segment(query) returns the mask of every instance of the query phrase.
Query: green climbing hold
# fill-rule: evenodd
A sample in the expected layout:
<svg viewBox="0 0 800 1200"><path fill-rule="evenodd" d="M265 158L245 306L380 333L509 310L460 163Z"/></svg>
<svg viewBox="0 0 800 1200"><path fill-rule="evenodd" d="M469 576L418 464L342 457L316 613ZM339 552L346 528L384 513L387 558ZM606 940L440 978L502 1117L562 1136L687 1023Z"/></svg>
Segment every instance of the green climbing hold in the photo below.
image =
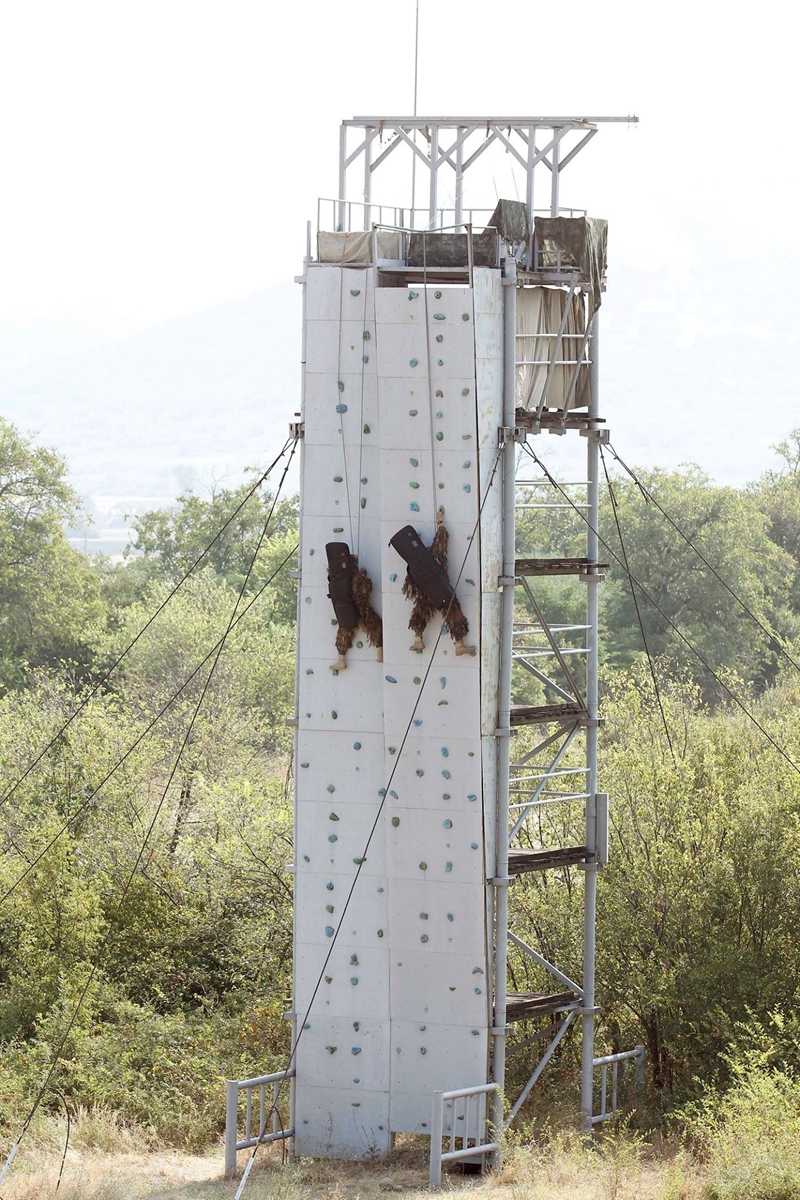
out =
<svg viewBox="0 0 800 1200"><path fill-rule="evenodd" d="M338 822L340 818L338 816L335 812L331 812L329 815L329 820L331 821Z"/></svg>
<svg viewBox="0 0 800 1200"><path fill-rule="evenodd" d="M332 905L326 905L326 911L331 915L334 911L334 906Z"/></svg>
<svg viewBox="0 0 800 1200"><path fill-rule="evenodd" d="M360 289L356 288L357 289L350 289L350 294L355 297L359 295L360 293Z"/></svg>
<svg viewBox="0 0 800 1200"><path fill-rule="evenodd" d="M438 389L435 393L436 398L443 398L443 391Z"/></svg>
<svg viewBox="0 0 800 1200"><path fill-rule="evenodd" d="M423 861L422 860L419 864L419 869L423 871L427 870L427 863Z"/></svg>
<svg viewBox="0 0 800 1200"><path fill-rule="evenodd" d="M362 432L365 434L369 434L371 431L370 427L368 424L364 424Z"/></svg>
<svg viewBox="0 0 800 1200"><path fill-rule="evenodd" d="M441 367L442 365L443 367L444 363L443 359L437 359L437 365Z"/></svg>
<svg viewBox="0 0 800 1200"><path fill-rule="evenodd" d="M335 790L335 786L331 784L332 785L327 785L327 791L332 794Z"/></svg>
<svg viewBox="0 0 800 1200"><path fill-rule="evenodd" d="M335 709L331 711L331 716L334 720L338 719L338 713Z"/></svg>
<svg viewBox="0 0 800 1200"><path fill-rule="evenodd" d="M366 506L367 502L366 498L362 497L360 501L360 506L363 510Z"/></svg>
<svg viewBox="0 0 800 1200"><path fill-rule="evenodd" d="M438 441L442 441L444 437L444 436L443 432L439 431L435 434L437 442Z"/></svg>
<svg viewBox="0 0 800 1200"><path fill-rule="evenodd" d="M350 965L359 965L358 958L356 954L352 954L350 958Z"/></svg>
<svg viewBox="0 0 800 1200"><path fill-rule="evenodd" d="M466 396L469 395L470 389L467 387L463 388L461 392L462 396Z"/></svg>
<svg viewBox="0 0 800 1200"><path fill-rule="evenodd" d="M340 380L337 385L340 392L343 392L345 388L344 382Z"/></svg>
<svg viewBox="0 0 800 1200"><path fill-rule="evenodd" d="M394 828L398 827L400 823L400 818L396 816L391 818L391 823Z"/></svg>
<svg viewBox="0 0 800 1200"><path fill-rule="evenodd" d="M442 343L443 341L443 336L442 334L438 334L435 339L438 343Z"/></svg>
<svg viewBox="0 0 800 1200"><path fill-rule="evenodd" d="M362 335L362 339L366 341L370 340L371 336L370 332L367 330L365 330Z"/></svg>
<svg viewBox="0 0 800 1200"><path fill-rule="evenodd" d="M466 322L470 320L470 316L469 313L462 313L462 321Z"/></svg>
<svg viewBox="0 0 800 1200"><path fill-rule="evenodd" d="M416 685L421 683L421 677L417 676L413 677L413 681Z"/></svg>
<svg viewBox="0 0 800 1200"><path fill-rule="evenodd" d="M418 917L422 920L428 920L430 915L426 912L420 912Z"/></svg>
<svg viewBox="0 0 800 1200"><path fill-rule="evenodd" d="M333 482L339 483L343 482L343 477L341 476L337 476L333 477Z"/></svg>
<svg viewBox="0 0 800 1200"><path fill-rule="evenodd" d="M420 485L417 481L410 481L409 486L413 489L419 489Z"/></svg>
<svg viewBox="0 0 800 1200"><path fill-rule="evenodd" d="M435 313L434 315L434 319L437 320L442 321L446 319L445 314L441 313Z"/></svg>

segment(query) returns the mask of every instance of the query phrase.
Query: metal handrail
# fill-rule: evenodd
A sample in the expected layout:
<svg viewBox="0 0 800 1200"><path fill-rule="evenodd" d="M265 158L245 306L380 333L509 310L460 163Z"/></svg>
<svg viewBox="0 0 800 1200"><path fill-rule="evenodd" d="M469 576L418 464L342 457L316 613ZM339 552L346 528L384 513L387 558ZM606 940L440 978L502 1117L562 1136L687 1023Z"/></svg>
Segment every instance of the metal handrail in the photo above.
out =
<svg viewBox="0 0 800 1200"><path fill-rule="evenodd" d="M226 1085L225 1170L225 1179L233 1178L236 1170L237 1151L259 1145L290 1138L295 1135L291 1119L289 1128L279 1128L278 1100L280 1085L287 1079L294 1079L297 1070L292 1067L275 1073L242 1080L229 1080ZM246 1092L244 1139L238 1138L239 1096L242 1091ZM258 1134L253 1134L253 1093L258 1089ZM268 1107L266 1100L266 1089L272 1083L272 1100ZM272 1128L270 1133L266 1133L267 1119L270 1114L272 1118ZM294 1108L290 1098L290 1109Z"/></svg>
<svg viewBox="0 0 800 1200"><path fill-rule="evenodd" d="M443 1162L499 1152L500 1143L492 1142L479 1143L477 1135L485 1119L484 1102L478 1098L475 1115L476 1135L473 1140L477 1144L470 1146L470 1110L472 1098L499 1091L498 1083L490 1083L446 1091L434 1091L432 1104L430 1166L429 1179L430 1187L439 1188L441 1184ZM442 1141L444 1134L444 1106L448 1101L452 1104L451 1126L449 1133L449 1149L446 1153L442 1151ZM456 1102L461 1099L465 1100L463 1116L456 1117ZM464 1120L462 1133L456 1132L456 1120ZM455 1149L456 1140L462 1141L461 1149Z"/></svg>
<svg viewBox="0 0 800 1200"><path fill-rule="evenodd" d="M619 1110L617 1105L618 1091L618 1073L620 1064L629 1061L634 1062L635 1082L640 1087L644 1082L645 1049L643 1045L638 1045L631 1050L593 1058L593 1068L601 1067L601 1084L600 1113L592 1116L592 1125L598 1124L614 1116ZM607 1108L608 1094L608 1071L609 1065L612 1069L611 1108Z"/></svg>

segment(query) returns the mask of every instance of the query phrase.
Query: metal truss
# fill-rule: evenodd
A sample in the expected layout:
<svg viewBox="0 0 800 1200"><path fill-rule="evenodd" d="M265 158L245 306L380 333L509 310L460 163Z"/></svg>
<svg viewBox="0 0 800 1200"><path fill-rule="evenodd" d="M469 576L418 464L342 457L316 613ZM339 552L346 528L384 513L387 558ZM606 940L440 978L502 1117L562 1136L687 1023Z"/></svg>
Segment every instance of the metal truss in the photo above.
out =
<svg viewBox="0 0 800 1200"><path fill-rule="evenodd" d="M408 147L417 163L428 176L427 228L436 227L440 169L448 166L454 173L454 223L459 226L463 220L464 175L492 144L509 152L525 173L527 215L531 221L534 213L534 176L537 168L549 171L549 205L547 211L553 216L559 215L560 175L596 134L601 123L636 123L638 117L537 117L361 116L343 122L340 129L339 173L339 227L344 228L344 206L347 199L348 170L357 165L361 167L365 230L372 226L372 179L379 167L401 146ZM349 134L352 130L361 135L361 139L351 150ZM410 225L415 227L415 215L412 210ZM422 140L422 147L417 142L418 134Z"/></svg>

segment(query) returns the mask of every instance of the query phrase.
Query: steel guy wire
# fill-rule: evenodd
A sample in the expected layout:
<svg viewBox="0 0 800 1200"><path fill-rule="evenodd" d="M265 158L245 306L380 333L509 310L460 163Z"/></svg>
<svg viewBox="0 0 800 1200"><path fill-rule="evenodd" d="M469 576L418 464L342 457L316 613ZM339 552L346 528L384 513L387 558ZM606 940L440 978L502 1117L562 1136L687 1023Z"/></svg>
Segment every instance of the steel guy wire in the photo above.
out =
<svg viewBox="0 0 800 1200"><path fill-rule="evenodd" d="M73 1009L65 1030L54 1052L45 1076L19 1134L0 1174L0 1183L2 1183L12 1163L16 1152L50 1084L70 1035L111 940L112 934L157 823L197 720L227 639L236 621L238 611L268 529L272 513L270 513L265 522L238 593L227 626L219 644L165 785L109 923L105 934L92 960L90 971Z"/></svg>
<svg viewBox="0 0 800 1200"><path fill-rule="evenodd" d="M429 677L434 665L436 651L443 635L446 622L479 527L482 513L491 491L502 455L502 447L498 447L475 524L469 537L467 547L453 587L453 595L443 616L427 668L424 674L414 705L401 741L386 785L383 789L378 808L358 863L337 924L331 939L320 972L291 1050L287 1070L291 1069L307 1022L319 991L368 853L382 815L385 804ZM259 1147L262 1143L258 1142L253 1150L234 1200L240 1197ZM281 1080L278 1084L276 1103L280 1093Z"/></svg>
<svg viewBox="0 0 800 1200"><path fill-rule="evenodd" d="M662 720L666 738L673 761L677 766L677 761L663 705L654 665L647 640L639 604L634 585L629 575L628 581L644 648L647 659L656 699ZM604 473L611 502L614 519L626 572L629 572L629 560L624 541L620 522L616 497L609 474L602 445L599 446L600 454Z"/></svg>
<svg viewBox="0 0 800 1200"><path fill-rule="evenodd" d="M204 549L130 642L44 747L28 765L22 773L0 799L0 809L13 796L24 781L63 735L72 723L86 707L165 608L262 484L286 452L293 439L290 437L279 454L256 482L241 502L227 519Z"/></svg>
<svg viewBox="0 0 800 1200"><path fill-rule="evenodd" d="M769 629L748 606L712 565L702 552L665 510L653 494L637 477L631 469L620 457L610 442L608 448L615 459L630 477L646 501L653 504L678 534L695 553L707 568L737 602L743 610L765 634L796 670L800 671L800 663L781 645L775 632Z"/></svg>
<svg viewBox="0 0 800 1200"><path fill-rule="evenodd" d="M724 682L705 657L661 607L644 586L631 572L626 569L622 560L584 514L553 477L536 454L525 446L526 451L585 523L590 530L597 536L599 542L614 559L672 629L698 659L719 685L756 727L770 744L799 776L800 767L768 732L729 685Z"/></svg>
<svg viewBox="0 0 800 1200"><path fill-rule="evenodd" d="M101 781L63 824L46 845L28 864L26 868L0 898L0 906L6 901L61 837L86 810L94 798L143 741L175 701L220 647L224 637L214 645L205 657L184 681ZM236 626L243 617L292 558L299 546L295 545L278 566L269 578L247 603L241 613L237 615L232 628ZM284 482L289 469L296 444L296 438L277 490L273 503L265 523L264 532L268 527L279 499ZM264 534L262 533L257 552L263 543Z"/></svg>

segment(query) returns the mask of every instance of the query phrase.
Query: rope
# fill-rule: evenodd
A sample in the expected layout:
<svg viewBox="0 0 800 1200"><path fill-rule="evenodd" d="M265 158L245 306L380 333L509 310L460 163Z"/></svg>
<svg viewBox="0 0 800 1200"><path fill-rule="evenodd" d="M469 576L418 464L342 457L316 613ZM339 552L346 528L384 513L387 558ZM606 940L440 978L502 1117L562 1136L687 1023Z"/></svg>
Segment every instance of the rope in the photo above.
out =
<svg viewBox="0 0 800 1200"><path fill-rule="evenodd" d="M185 733L168 778L134 862L122 889L122 893L108 924L108 928L91 964L91 969L59 1043L56 1048L44 1079L8 1157L0 1178L4 1178L37 1110L58 1066L65 1047L85 1001L110 942L117 922L145 853L178 770L182 756L190 740L213 676L231 630L234 626L241 602L266 535L275 505L272 505L272 509L267 517L249 563L233 608L230 614L227 627L217 645L216 655L211 665Z"/></svg>
<svg viewBox="0 0 800 1200"><path fill-rule="evenodd" d="M600 445L600 452L603 469L612 506L613 515L618 536L625 569L629 576L628 581L643 644L648 663L656 699L660 713L666 738L674 764L678 765L663 705L654 665L647 640L639 604L635 589L629 573L629 560L623 538L616 497L609 474L602 445Z"/></svg>
<svg viewBox="0 0 800 1200"><path fill-rule="evenodd" d="M360 534L362 503L363 471L364 425L365 361L362 351L360 408L359 415L358 502L357 509L357 528L355 556L358 560L360 550ZM364 303L362 328L366 330L367 316L367 303L369 275L368 270L363 272L364 278ZM375 342L374 353L377 359L377 311L376 290L373 285L373 326L375 333Z"/></svg>
<svg viewBox="0 0 800 1200"><path fill-rule="evenodd" d="M266 479L285 453L293 439L289 438L280 453L256 482L241 502L231 514L202 552L194 561L171 591L113 663L41 751L28 765L0 800L0 809L14 795L22 783L55 745L72 723L104 685L113 673L164 609Z"/></svg>
<svg viewBox="0 0 800 1200"><path fill-rule="evenodd" d="M437 493L436 448L433 401L433 383L431 367L430 326L427 267L426 231L424 229L421 233L423 256L423 288L425 323L426 355L429 424L430 434L431 460L432 499L434 530L436 529L436 515L438 510Z"/></svg>
<svg viewBox="0 0 800 1200"><path fill-rule="evenodd" d="M343 477L345 489L350 537L350 545L353 546L353 527L348 473L347 452L343 425L342 398L344 394L344 384L341 378L341 349L343 314L346 243L348 233L344 232L343 248L339 266L340 272L340 288L337 341L337 409L338 413L343 465ZM364 352L362 343L362 358Z"/></svg>
<svg viewBox="0 0 800 1200"><path fill-rule="evenodd" d="M543 472L552 485L559 491L598 539L598 541L622 568L630 579L640 590L671 628L698 659L718 684L757 728L768 742L799 776L800 767L773 738L728 684L724 682L705 657L654 599L641 582L626 568L620 557L594 527L586 516L575 504L553 477L539 458L525 445L526 451Z"/></svg>
<svg viewBox="0 0 800 1200"><path fill-rule="evenodd" d="M211 649L205 657L184 681L141 733L71 816L67 819L42 850L31 860L23 871L0 898L0 906L4 903L79 817L84 813L94 798L134 752L189 684L224 643L227 633ZM295 545L264 584L257 591L234 621L233 629L245 614L259 598L293 556L299 546ZM277 504L296 445L296 440L278 487L272 507L267 517L264 530L268 527ZM258 549L263 541L263 532Z"/></svg>
<svg viewBox="0 0 800 1200"><path fill-rule="evenodd" d="M453 595L443 616L431 656L400 744L386 785L355 872L325 958L290 1054L287 1070L292 1066L306 1025L323 980L374 836L381 818L388 795L408 738L429 677L434 665L436 651L444 633L447 620L474 540L479 528L482 514L492 488L502 453L502 447L498 447L496 455L474 527L469 537L466 550L453 587ZM261 1143L259 1141L253 1149L234 1199L239 1200ZM284 1081L279 1080L275 1104L280 1095L280 1089Z"/></svg>
<svg viewBox="0 0 800 1200"><path fill-rule="evenodd" d="M636 476L631 469L619 456L613 447L609 444L609 449L614 458L630 477L646 501L652 503L672 527L701 560L706 567L724 587L746 613L777 648L796 670L800 671L800 664L777 640L778 635L767 627L730 586L708 560L702 552L688 536L667 513L655 497Z"/></svg>

